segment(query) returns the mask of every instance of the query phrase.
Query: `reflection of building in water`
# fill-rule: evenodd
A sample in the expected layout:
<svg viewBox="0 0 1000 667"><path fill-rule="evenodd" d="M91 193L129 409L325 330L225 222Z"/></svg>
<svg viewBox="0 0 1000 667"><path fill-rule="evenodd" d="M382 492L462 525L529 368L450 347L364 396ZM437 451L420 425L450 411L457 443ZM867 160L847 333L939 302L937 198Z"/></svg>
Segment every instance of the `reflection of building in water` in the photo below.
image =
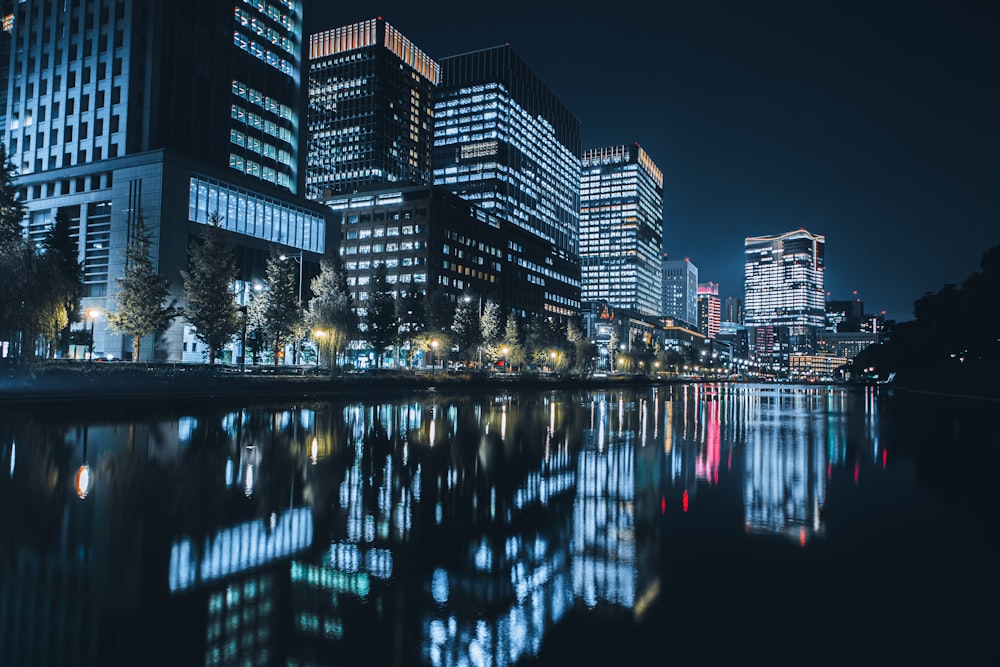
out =
<svg viewBox="0 0 1000 667"><path fill-rule="evenodd" d="M276 605L277 590L276 575L271 573L262 573L227 582L223 588L213 591L209 597L206 629L205 666L238 665L242 667L262 667L272 664L275 657L276 627L278 623Z"/></svg>
<svg viewBox="0 0 1000 667"><path fill-rule="evenodd" d="M634 455L634 433L628 432L621 438L614 438L602 453L596 450L596 434L591 433L578 457L577 491L573 513L573 592L589 607L595 606L599 599L629 608L633 606L636 589L636 559L634 497L635 492Z"/></svg>
<svg viewBox="0 0 1000 667"><path fill-rule="evenodd" d="M573 514L573 592L588 608L604 602L631 609L636 607L637 596L645 598L648 592L657 590L655 549L656 501L659 485L658 450L646 439L651 410L656 414L657 407L645 399L629 402L606 395L596 398L591 405L591 425L584 432L583 446L577 457L577 480Z"/></svg>
<svg viewBox="0 0 1000 667"><path fill-rule="evenodd" d="M97 665L99 616L94 613L92 575L89 561L70 556L43 555L23 549L14 562L0 568L0 665Z"/></svg>
<svg viewBox="0 0 1000 667"><path fill-rule="evenodd" d="M743 489L745 520L749 531L786 534L804 544L810 534L817 534L821 528L821 514L825 497L826 455L824 440L827 434L826 417L822 410L811 410L810 402L821 399L810 395L797 393L778 397L748 397L757 407L750 412L745 445L745 464Z"/></svg>
<svg viewBox="0 0 1000 667"><path fill-rule="evenodd" d="M178 592L205 583L221 579L288 558L312 545L313 537L313 526L310 508L293 508L279 515L272 515L267 526L259 519L216 531L205 539L201 545L194 544L190 538L185 537L174 542L171 548L169 571L169 583L171 592Z"/></svg>
<svg viewBox="0 0 1000 667"><path fill-rule="evenodd" d="M487 510L480 515L459 560L454 566L436 568L430 576L430 588L436 612L427 615L423 621L422 654L433 665L483 664L488 665L512 665L524 656L538 654L546 630L560 620L571 604L569 503L575 480L575 466L566 441L565 406L546 398L538 411L528 406L515 406L505 401L485 413L480 432L481 443L493 442L508 451L529 435L538 436L539 448L522 454L511 478L498 475L488 480L490 497ZM462 506L445 503L453 510L440 521L444 527L461 518ZM491 459L489 452L482 452L475 465ZM499 440L484 438L492 432ZM544 422L531 421L542 417Z"/></svg>

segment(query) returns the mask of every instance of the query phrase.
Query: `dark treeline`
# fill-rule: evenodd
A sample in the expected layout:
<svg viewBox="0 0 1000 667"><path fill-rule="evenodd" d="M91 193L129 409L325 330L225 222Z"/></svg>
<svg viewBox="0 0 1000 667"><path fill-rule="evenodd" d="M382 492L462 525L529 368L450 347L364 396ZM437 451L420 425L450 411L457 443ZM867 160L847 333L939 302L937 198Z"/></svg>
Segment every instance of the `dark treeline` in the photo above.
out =
<svg viewBox="0 0 1000 667"><path fill-rule="evenodd" d="M971 372L988 370L1000 364L1000 244L986 251L981 258L980 269L967 277L960 287L950 283L935 293L927 293L913 303L915 319L896 324L889 340L880 345L871 346L856 358L854 364L859 369L874 367L881 377L893 372L903 373L917 369L964 368Z"/></svg>

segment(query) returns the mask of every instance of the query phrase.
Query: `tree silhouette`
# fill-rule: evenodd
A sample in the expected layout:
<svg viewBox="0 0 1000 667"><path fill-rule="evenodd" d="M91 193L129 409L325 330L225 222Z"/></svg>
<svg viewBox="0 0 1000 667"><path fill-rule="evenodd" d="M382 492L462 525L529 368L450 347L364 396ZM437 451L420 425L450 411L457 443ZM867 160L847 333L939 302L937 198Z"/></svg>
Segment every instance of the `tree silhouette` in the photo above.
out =
<svg viewBox="0 0 1000 667"><path fill-rule="evenodd" d="M136 363L139 359L141 338L155 333L167 327L174 318L182 313L176 306L176 299L169 299L169 280L155 271L151 256L151 242L149 233L145 229L144 220L140 213L137 230L129 241L126 250L126 267L124 276L116 279L118 290L114 297L117 307L115 311L108 314L109 325L114 332L131 335L133 339L132 360Z"/></svg>
<svg viewBox="0 0 1000 667"><path fill-rule="evenodd" d="M190 243L188 269L180 271L184 281L186 301L185 316L194 329L196 337L208 347L209 365L214 365L215 360L239 330L241 324L239 310L232 287L238 274L233 245L220 226L221 218L217 212L209 215L208 224L203 225L197 238Z"/></svg>

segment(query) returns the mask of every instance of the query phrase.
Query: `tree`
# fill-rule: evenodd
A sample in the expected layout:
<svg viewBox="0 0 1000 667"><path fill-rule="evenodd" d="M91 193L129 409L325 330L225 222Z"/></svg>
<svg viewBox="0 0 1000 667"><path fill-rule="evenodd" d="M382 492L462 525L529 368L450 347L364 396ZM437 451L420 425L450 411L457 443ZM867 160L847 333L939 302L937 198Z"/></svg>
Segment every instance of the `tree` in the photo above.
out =
<svg viewBox="0 0 1000 667"><path fill-rule="evenodd" d="M269 289L262 293L264 315L267 325L267 335L273 347L275 366L283 358L282 351L303 322L302 313L298 303L298 268L295 264L281 259L284 253L274 246L267 261L265 269Z"/></svg>
<svg viewBox="0 0 1000 667"><path fill-rule="evenodd" d="M209 365L214 365L215 360L240 329L240 313L232 288L238 274L233 246L220 225L221 219L217 211L209 215L207 224L203 225L198 235L189 245L188 269L180 271L184 282L186 300L185 317L194 329L196 337L207 346L209 353Z"/></svg>
<svg viewBox="0 0 1000 667"><path fill-rule="evenodd" d="M311 290L315 296L310 300L307 319L322 355L328 363L335 362L346 349L357 330L357 317L353 307L353 298L347 286L343 264L338 255L332 254L323 257L320 262L320 272L311 282Z"/></svg>
<svg viewBox="0 0 1000 667"><path fill-rule="evenodd" d="M5 145L0 141L0 342L5 341L9 343L8 356L19 356L24 300L27 289L26 276L26 263L29 251L22 229L22 222L26 209L15 184L16 170L9 161Z"/></svg>
<svg viewBox="0 0 1000 667"><path fill-rule="evenodd" d="M416 347L426 353L435 348L434 342L437 341L437 353L446 355L452 346L452 332L451 328L454 318L455 307L447 293L439 288L427 293L423 301L423 315L424 327L420 334L414 337Z"/></svg>
<svg viewBox="0 0 1000 667"><path fill-rule="evenodd" d="M482 340L480 322L479 303L476 298L468 298L459 301L455 309L454 320L451 328L454 333L454 344L458 346L459 355L466 360L476 357Z"/></svg>
<svg viewBox="0 0 1000 667"><path fill-rule="evenodd" d="M60 209L56 214L53 226L46 233L42 242L45 253L43 272L52 284L54 294L62 309L63 315L56 314L56 319L64 320L57 344L53 348L53 353L57 349L65 356L68 352L70 341L70 325L81 320L80 302L83 292L83 267L78 258L77 243L72 239L70 218Z"/></svg>
<svg viewBox="0 0 1000 667"><path fill-rule="evenodd" d="M417 347L416 343L425 328L424 309L424 297L417 290L410 290L401 295L396 301L397 313L397 320L399 327L399 346L410 344L411 352L408 361L412 364L412 348Z"/></svg>
<svg viewBox="0 0 1000 667"><path fill-rule="evenodd" d="M507 318L504 333L502 340L502 348L507 350L503 354L505 362L512 365L521 365L524 361L524 348L522 342L519 323L517 318L514 314L510 314Z"/></svg>
<svg viewBox="0 0 1000 667"><path fill-rule="evenodd" d="M376 366L381 367L382 354L395 342L398 334L395 299L387 279L387 269L384 263L379 263L375 268L370 287L369 295L366 305L366 340L376 351Z"/></svg>
<svg viewBox="0 0 1000 667"><path fill-rule="evenodd" d="M574 357L573 370L577 373L584 374L592 370L592 360L596 355L596 345L587 339L585 331L578 318L573 318L568 321L567 326L567 339L574 348Z"/></svg>
<svg viewBox="0 0 1000 667"><path fill-rule="evenodd" d="M502 314L500 305L488 299L484 306L480 324L484 358L492 365L502 357L502 341L505 321Z"/></svg>
<svg viewBox="0 0 1000 667"><path fill-rule="evenodd" d="M125 255L126 265L124 276L115 279L118 290L114 297L117 307L115 311L108 314L108 324L114 332L133 336L132 361L138 362L140 354L140 341L142 337L153 334L167 327L174 318L182 314L176 306L176 299L169 299L169 280L155 271L151 257L151 238L144 225L144 220L140 214L138 229L129 240Z"/></svg>

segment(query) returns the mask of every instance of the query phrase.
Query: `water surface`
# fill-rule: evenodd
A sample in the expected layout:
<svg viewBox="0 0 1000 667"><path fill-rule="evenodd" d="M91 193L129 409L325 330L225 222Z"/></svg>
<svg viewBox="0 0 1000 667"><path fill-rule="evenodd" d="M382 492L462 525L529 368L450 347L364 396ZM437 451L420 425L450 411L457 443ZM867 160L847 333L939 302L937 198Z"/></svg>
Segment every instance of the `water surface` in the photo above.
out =
<svg viewBox="0 0 1000 667"><path fill-rule="evenodd" d="M425 393L406 398L279 405L197 405L128 412L97 406L1 415L0 665L533 665L767 661L792 664L941 660L953 664L992 664L1000 655L994 638L998 615L996 476L1000 436L995 403L969 403L847 388L697 384L640 389L469 395Z"/></svg>

